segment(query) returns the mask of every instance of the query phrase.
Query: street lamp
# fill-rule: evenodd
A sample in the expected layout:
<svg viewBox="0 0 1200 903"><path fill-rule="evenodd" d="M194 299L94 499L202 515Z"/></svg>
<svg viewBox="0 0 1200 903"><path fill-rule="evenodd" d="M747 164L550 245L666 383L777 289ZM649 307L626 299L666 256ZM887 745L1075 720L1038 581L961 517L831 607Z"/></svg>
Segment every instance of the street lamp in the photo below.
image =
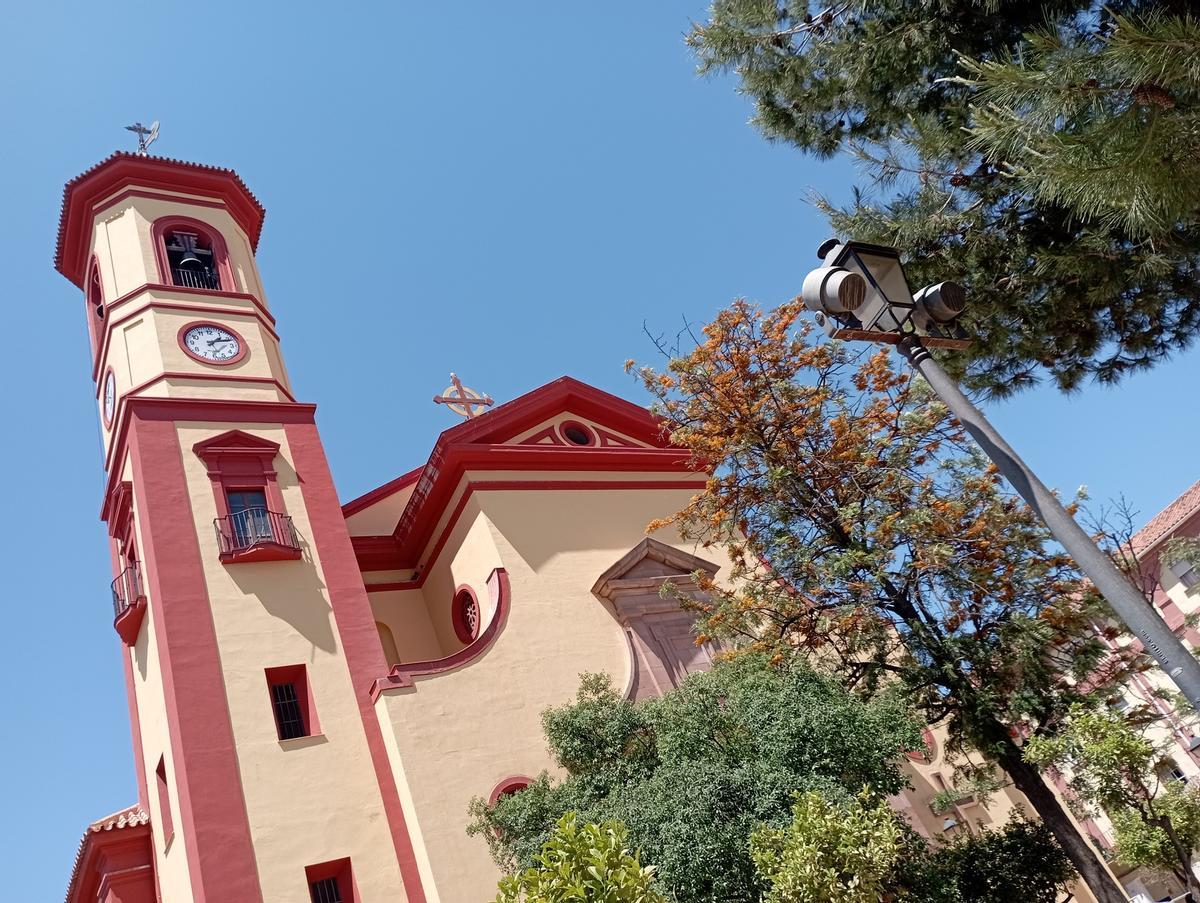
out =
<svg viewBox="0 0 1200 903"><path fill-rule="evenodd" d="M831 239L822 244L817 253L825 264L805 277L801 296L807 308L815 312L817 321L831 337L895 345L912 367L924 378L1108 602L1114 612L1139 639L1193 706L1200 709L1200 661L1191 655L1141 593L1095 543L927 351L929 347L966 348L971 341L956 320L965 308L965 293L956 283L945 282L911 293L897 249L863 243Z"/></svg>

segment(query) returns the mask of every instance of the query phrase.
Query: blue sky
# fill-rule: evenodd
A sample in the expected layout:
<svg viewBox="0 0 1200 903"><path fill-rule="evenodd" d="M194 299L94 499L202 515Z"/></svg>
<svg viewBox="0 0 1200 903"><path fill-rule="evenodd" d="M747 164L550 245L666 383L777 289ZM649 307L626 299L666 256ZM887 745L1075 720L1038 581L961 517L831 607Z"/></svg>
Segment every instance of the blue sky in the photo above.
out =
<svg viewBox="0 0 1200 903"><path fill-rule="evenodd" d="M0 660L8 707L0 763L6 808L3 847L23 866L7 875L7 897L51 900L62 892L85 823L135 800L126 705L107 586L111 578L99 510L102 475L81 295L50 267L62 184L115 149L132 147L124 124L158 118L163 124L157 153L236 168L269 210L259 260L297 395L314 403L342 498L349 499L422 462L435 436L454 419L430 401L451 371L502 401L566 373L628 397L641 397L621 362L654 357L642 329L674 332L685 318L700 323L735 295L774 303L795 294L828 228L805 200L811 190L841 195L855 174L845 161L820 164L765 142L746 124L750 109L728 80L700 80L682 38L703 2L624 2L604 4L350 4L150 3L26 4L7 10L1 57L5 216L0 217L0 264L6 277L7 340L0 361L8 439L0 448L9 483L2 529L9 652ZM1091 387L1070 398L1039 389L989 411L1047 482L1070 491L1085 482L1098 500L1124 493L1146 519L1197 478L1193 390L1200 358L1194 351L1112 390Z"/></svg>

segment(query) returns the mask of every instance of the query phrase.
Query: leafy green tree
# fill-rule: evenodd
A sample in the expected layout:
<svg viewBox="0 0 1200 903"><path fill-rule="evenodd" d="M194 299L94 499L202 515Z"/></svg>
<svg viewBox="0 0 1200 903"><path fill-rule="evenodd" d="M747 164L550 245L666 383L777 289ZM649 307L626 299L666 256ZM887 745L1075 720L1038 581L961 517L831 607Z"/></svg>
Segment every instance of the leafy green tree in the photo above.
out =
<svg viewBox="0 0 1200 903"><path fill-rule="evenodd" d="M1132 866L1142 865L1169 871L1179 879L1193 896L1200 900L1200 883L1191 867L1192 856L1200 847L1200 792L1181 781L1162 778L1169 765L1167 754L1122 719L1105 712L1077 708L1073 709L1068 727L1055 738L1034 738L1025 747L1025 758L1041 767L1056 767L1064 773L1072 790L1086 807L1098 807L1108 814L1115 830L1116 857Z"/></svg>
<svg viewBox="0 0 1200 903"><path fill-rule="evenodd" d="M627 830L618 822L578 825L575 813L567 813L557 822L532 866L516 875L502 878L496 903L668 903L655 888L653 867L642 867L636 855L627 848Z"/></svg>
<svg viewBox="0 0 1200 903"><path fill-rule="evenodd" d="M838 343L814 342L796 301L765 314L739 301L709 324L695 347L677 352L664 373L640 371L678 445L691 450L695 465L713 470L705 490L670 522L701 544L721 544L735 561L727 586L708 584L709 596L697 604L702 632L780 657L807 656L862 693L901 684L929 723L946 722L954 749L977 750L1016 785L1050 829L1094 894L1106 903L1124 896L1036 768L1022 757L1017 735L1054 736L1073 702L1098 702L1135 665L1133 649L1111 655L1093 629L1107 611L1031 511L1007 490L924 383L893 367L886 352L860 353Z"/></svg>
<svg viewBox="0 0 1200 903"><path fill-rule="evenodd" d="M1029 385L1047 373L1065 389L1091 377L1106 381L1154 364L1194 341L1200 321L1200 183L1196 178L1200 147L1197 113L1200 32L1188 0L847 0L827 4L796 0L714 0L708 21L695 26L689 37L703 72L734 70L757 108L754 121L766 136L822 157L846 150L858 157L869 182L845 207L820 201L838 235L896 245L912 255L908 273L917 285L953 279L967 287L971 302L965 322L977 340L969 352L947 356L976 385L1001 395Z"/></svg>
<svg viewBox="0 0 1200 903"><path fill-rule="evenodd" d="M762 828L751 837L751 853L761 873L771 886L764 903L872 903L898 901L905 903L1054 903L1077 874L1046 827L1017 817L1002 828L958 838L946 845L932 845L901 823L898 815L867 791L848 802L834 803L814 793L800 794L793 807L793 822L784 829Z"/></svg>
<svg viewBox="0 0 1200 903"><path fill-rule="evenodd" d="M604 677L585 676L575 702L545 712L544 725L550 749L567 775L561 782L544 775L520 792L504 797L490 808L482 798L473 801L471 832L487 840L498 863L508 871L532 866L560 816L575 811L585 823L616 819L628 826L631 841L656 868L660 885L678 903L757 903L764 888L749 854L749 836L762 825L782 827L789 822L794 792L812 790L832 800L850 800L866 784L885 796L905 786L897 762L903 751L920 747L921 729L895 695L862 702L834 681L796 663L772 669L761 657L747 656L690 677L664 698L633 703L621 697Z"/></svg>
<svg viewBox="0 0 1200 903"><path fill-rule="evenodd" d="M762 827L750 837L750 852L758 871L771 886L763 903L879 903L889 889L895 865L903 853L903 833L894 813L865 791L847 805L834 803L818 793L808 792L798 796L792 808L793 821L785 828Z"/></svg>

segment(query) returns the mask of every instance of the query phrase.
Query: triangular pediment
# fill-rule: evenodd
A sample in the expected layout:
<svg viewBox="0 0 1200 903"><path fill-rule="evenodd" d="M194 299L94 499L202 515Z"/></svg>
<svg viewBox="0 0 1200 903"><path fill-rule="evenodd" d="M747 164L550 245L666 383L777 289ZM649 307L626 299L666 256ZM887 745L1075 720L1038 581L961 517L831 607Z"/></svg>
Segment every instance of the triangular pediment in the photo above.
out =
<svg viewBox="0 0 1200 903"><path fill-rule="evenodd" d="M232 430L206 440L196 443L193 447L193 451L202 458L208 458L219 455L239 454L269 457L273 458L279 451L279 444L239 430Z"/></svg>
<svg viewBox="0 0 1200 903"><path fill-rule="evenodd" d="M719 570L719 566L695 555L685 552L651 537L646 537L601 574L593 587L593 592L602 597L610 597L613 591L624 585L663 582L668 578L690 580L692 574L698 571L714 576Z"/></svg>

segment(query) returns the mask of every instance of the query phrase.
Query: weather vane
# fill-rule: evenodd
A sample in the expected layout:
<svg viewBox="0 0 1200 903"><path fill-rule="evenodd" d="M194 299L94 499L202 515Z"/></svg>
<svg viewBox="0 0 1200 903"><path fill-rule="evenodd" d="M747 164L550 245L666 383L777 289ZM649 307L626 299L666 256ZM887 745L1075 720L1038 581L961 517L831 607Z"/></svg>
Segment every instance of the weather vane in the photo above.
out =
<svg viewBox="0 0 1200 903"><path fill-rule="evenodd" d="M446 388L441 395L434 396L434 403L444 404L453 412L469 420L477 416L495 403L490 396L480 394L471 388L463 386L458 376L453 371L450 375L451 385Z"/></svg>
<svg viewBox="0 0 1200 903"><path fill-rule="evenodd" d="M137 154L143 156L148 156L148 147L155 141L158 136L159 128L159 121L155 120L148 128L138 121L132 125L126 126L126 130L136 133L138 137L138 147Z"/></svg>

